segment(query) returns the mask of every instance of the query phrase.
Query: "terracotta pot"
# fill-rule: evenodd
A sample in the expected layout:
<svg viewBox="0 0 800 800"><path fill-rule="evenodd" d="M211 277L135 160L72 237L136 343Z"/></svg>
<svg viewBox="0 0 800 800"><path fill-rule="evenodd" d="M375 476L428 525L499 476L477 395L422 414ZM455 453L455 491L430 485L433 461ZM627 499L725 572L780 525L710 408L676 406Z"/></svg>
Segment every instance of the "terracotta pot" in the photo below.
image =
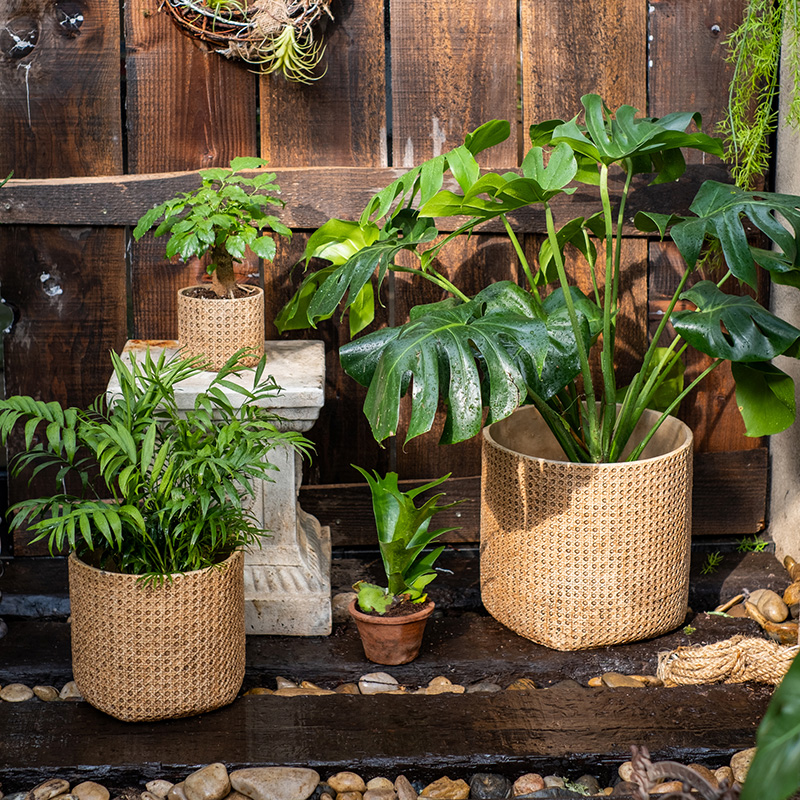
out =
<svg viewBox="0 0 800 800"><path fill-rule="evenodd" d="M241 686L245 669L244 585L244 555L237 550L222 565L177 575L161 586L144 587L137 576L105 571L87 565L72 553L68 560L72 626L72 654L74 678L83 697L99 710L126 721L147 721L188 716L212 710L234 701Z"/></svg>
<svg viewBox="0 0 800 800"><path fill-rule="evenodd" d="M584 464L566 462L550 430L533 407L526 407L484 429L481 516L481 588L483 604L492 616L515 632L538 643L559 650L575 650L646 639L669 631L682 624L687 610L690 552L692 469L692 432L685 424L670 416L650 441L640 460L631 462ZM638 443L659 415L648 410L631 439Z"/></svg>
<svg viewBox="0 0 800 800"><path fill-rule="evenodd" d="M190 356L204 355L209 361L211 370L219 370L236 351L246 347L254 352L254 356L243 361L246 366L255 366L264 351L264 292L259 287L240 285L242 289L250 292L249 296L231 299L211 299L190 297L186 293L199 287L186 287L178 291L178 339L185 355ZM199 288L209 289L206 284Z"/></svg>
<svg viewBox="0 0 800 800"><path fill-rule="evenodd" d="M349 608L349 612L355 621L359 632L366 657L372 662L384 665L397 665L409 663L416 658L419 652L427 620L434 611L435 605L434 601L428 601L419 611L405 616L387 617L374 616L361 612L357 607L357 600L353 600Z"/></svg>

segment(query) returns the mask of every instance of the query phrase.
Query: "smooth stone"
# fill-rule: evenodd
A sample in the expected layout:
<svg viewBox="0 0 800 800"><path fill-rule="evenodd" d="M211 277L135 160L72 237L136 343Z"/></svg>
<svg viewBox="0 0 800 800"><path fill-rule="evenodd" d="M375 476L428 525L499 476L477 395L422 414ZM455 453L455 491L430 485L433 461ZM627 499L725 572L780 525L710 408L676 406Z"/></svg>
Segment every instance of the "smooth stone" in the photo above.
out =
<svg viewBox="0 0 800 800"><path fill-rule="evenodd" d="M274 694L274 690L264 687L255 687L248 690L244 693L244 696L250 696L252 695L257 696L266 695L270 695Z"/></svg>
<svg viewBox="0 0 800 800"><path fill-rule="evenodd" d="M573 785L581 787L586 790L589 795L596 795L601 793L602 788L598 780L593 775L585 774L580 777L576 780L572 782Z"/></svg>
<svg viewBox="0 0 800 800"><path fill-rule="evenodd" d="M730 608L726 613L731 617L738 618L743 618L747 617L747 613L745 607L743 603L739 603Z"/></svg>
<svg viewBox="0 0 800 800"><path fill-rule="evenodd" d="M753 604L757 606L759 602L767 590L765 589L757 589L752 592L748 595L746 599Z"/></svg>
<svg viewBox="0 0 800 800"><path fill-rule="evenodd" d="M771 639L782 645L794 645L798 643L798 621L789 621L780 623L768 622L767 621L764 626L765 631Z"/></svg>
<svg viewBox="0 0 800 800"><path fill-rule="evenodd" d="M683 785L681 781L673 780L674 781L669 781L659 784L650 790L650 794L666 794L674 792L682 792Z"/></svg>
<svg viewBox="0 0 800 800"><path fill-rule="evenodd" d="M227 770L224 764L220 762L215 762L195 771L184 779L184 792L189 800L221 800L228 795L231 790L231 786Z"/></svg>
<svg viewBox="0 0 800 800"><path fill-rule="evenodd" d="M469 783L470 797L473 800L504 800L510 797L512 790L512 784L507 778L501 775L490 773L476 773L471 778Z"/></svg>
<svg viewBox="0 0 800 800"><path fill-rule="evenodd" d="M430 681L428 685L417 692L418 694L435 695L446 693L464 694L466 690L464 686L452 683L449 679L443 676L438 676Z"/></svg>
<svg viewBox="0 0 800 800"><path fill-rule="evenodd" d="M466 689L466 693L493 693L502 691L502 687L498 684L494 682L486 680L483 680L469 685Z"/></svg>
<svg viewBox="0 0 800 800"><path fill-rule="evenodd" d="M184 782L180 782L173 785L168 791L167 796L167 800L187 800L184 788Z"/></svg>
<svg viewBox="0 0 800 800"><path fill-rule="evenodd" d="M702 764L688 764L688 767L702 777L715 788L718 788L718 781L713 771Z"/></svg>
<svg viewBox="0 0 800 800"><path fill-rule="evenodd" d="M361 776L351 771L343 771L333 775L327 779L326 783L338 794L349 792L356 792L363 793L366 789L366 784Z"/></svg>
<svg viewBox="0 0 800 800"><path fill-rule="evenodd" d="M453 780L446 776L443 777L427 785L421 792L421 796L435 800L467 800L470 793L470 786L462 779Z"/></svg>
<svg viewBox="0 0 800 800"><path fill-rule="evenodd" d="M22 791L16 792L9 795L5 795L2 800L24 800L27 795L27 792Z"/></svg>
<svg viewBox="0 0 800 800"><path fill-rule="evenodd" d="M69 792L70 786L68 780L57 778L53 778L39 784L27 793L27 800L51 800L59 795Z"/></svg>
<svg viewBox="0 0 800 800"><path fill-rule="evenodd" d="M321 689L323 688L309 681L304 680L299 684L300 688L311 689Z"/></svg>
<svg viewBox="0 0 800 800"><path fill-rule="evenodd" d="M604 685L603 680L601 676L594 676L588 680L588 686L594 688L600 687Z"/></svg>
<svg viewBox="0 0 800 800"><path fill-rule="evenodd" d="M621 780L627 782L632 782L633 778L633 766L631 761L626 761L621 764L618 768L618 774Z"/></svg>
<svg viewBox="0 0 800 800"><path fill-rule="evenodd" d="M602 682L604 686L612 688L643 688L645 683L631 676L612 671L605 673L601 676Z"/></svg>
<svg viewBox="0 0 800 800"><path fill-rule="evenodd" d="M756 748L752 747L738 752L733 755L730 761L730 766L735 781L741 784L744 783L751 763L755 754Z"/></svg>
<svg viewBox="0 0 800 800"><path fill-rule="evenodd" d="M336 594L331 598L332 623L343 623L350 620L349 607L358 595L354 592L345 592Z"/></svg>
<svg viewBox="0 0 800 800"><path fill-rule="evenodd" d="M357 684L350 682L352 683L345 683L338 686L334 690L334 692L340 694L357 695L361 694Z"/></svg>
<svg viewBox="0 0 800 800"><path fill-rule="evenodd" d="M784 591L782 599L787 606L791 607L800 603L800 580L793 583Z"/></svg>
<svg viewBox="0 0 800 800"><path fill-rule="evenodd" d="M363 796L361 792L355 791L350 791L346 792L337 793L334 800L362 800Z"/></svg>
<svg viewBox="0 0 800 800"><path fill-rule="evenodd" d="M159 796L152 793L153 792L145 791L140 794L140 800L162 800Z"/></svg>
<svg viewBox="0 0 800 800"><path fill-rule="evenodd" d="M30 700L34 697L34 693L31 688L24 684L16 683L5 685L0 691L0 699L7 702L22 702Z"/></svg>
<svg viewBox="0 0 800 800"><path fill-rule="evenodd" d="M319 798L323 795L328 795L331 800L335 799L336 792L325 782L320 781L312 794L312 798Z"/></svg>
<svg viewBox="0 0 800 800"><path fill-rule="evenodd" d="M37 698L48 703L59 699L59 692L55 687L48 685L38 685L33 687L33 692Z"/></svg>
<svg viewBox="0 0 800 800"><path fill-rule="evenodd" d="M537 689L536 685L532 679L528 678L521 678L514 681L507 687L507 691L527 691Z"/></svg>
<svg viewBox="0 0 800 800"><path fill-rule="evenodd" d="M399 775L394 782L394 788L397 794L398 800L416 800L419 795L405 775Z"/></svg>
<svg viewBox="0 0 800 800"><path fill-rule="evenodd" d="M320 782L320 776L316 771L304 768L288 767L254 767L233 771L229 776L232 787L253 800L307 800Z"/></svg>
<svg viewBox="0 0 800 800"><path fill-rule="evenodd" d="M74 680L66 683L59 693L60 700L82 701L83 698Z"/></svg>
<svg viewBox="0 0 800 800"><path fill-rule="evenodd" d="M301 696L314 696L329 695L336 694L332 690L328 690L320 688L285 687L275 690L274 696L288 697Z"/></svg>
<svg viewBox="0 0 800 800"><path fill-rule="evenodd" d="M234 790L228 794L224 800L251 800L247 796ZM329 799L332 800L332 798Z"/></svg>
<svg viewBox="0 0 800 800"><path fill-rule="evenodd" d="M80 800L109 800L110 796L109 790L100 784L90 781L85 781L73 787L71 793Z"/></svg>
<svg viewBox="0 0 800 800"><path fill-rule="evenodd" d="M762 614L771 622L780 623L786 620L789 615L789 611L787 605L778 594L770 590L766 590L757 603L757 607Z"/></svg>
<svg viewBox="0 0 800 800"><path fill-rule="evenodd" d="M719 785L722 785L723 781L727 782L728 787L733 784L734 778L732 769L728 766L724 766L714 770L714 775Z"/></svg>
<svg viewBox="0 0 800 800"><path fill-rule="evenodd" d="M538 791L545 788L544 778L539 774L535 773L528 773L523 775L514 782L512 789L514 796L529 794L533 792Z"/></svg>
<svg viewBox="0 0 800 800"><path fill-rule="evenodd" d="M565 783L564 779L560 776L554 775L544 776L544 783L546 788L565 788Z"/></svg>
<svg viewBox="0 0 800 800"><path fill-rule="evenodd" d="M663 681L656 676L652 675L640 675L637 674L629 676L641 682L646 686L655 687L663 687Z"/></svg>
<svg viewBox="0 0 800 800"><path fill-rule="evenodd" d="M366 782L366 786L367 790L382 789L388 789L394 792L396 790L393 782L387 778L383 777L376 777Z"/></svg>
<svg viewBox="0 0 800 800"><path fill-rule="evenodd" d="M358 682L358 686L361 694L369 695L399 690L399 683L394 677L384 672L376 672L363 675Z"/></svg>
<svg viewBox="0 0 800 800"><path fill-rule="evenodd" d="M587 688L573 679L565 679L553 684L552 688L558 687L562 689L569 689L570 691L581 690Z"/></svg>
<svg viewBox="0 0 800 800"><path fill-rule="evenodd" d="M610 796L635 796L633 792L637 791L638 786L636 783L629 781L620 781L613 789Z"/></svg>
<svg viewBox="0 0 800 800"><path fill-rule="evenodd" d="M297 683L286 678L281 676L276 676L276 689L289 688L299 688Z"/></svg>
<svg viewBox="0 0 800 800"><path fill-rule="evenodd" d="M388 789L384 788L367 789L363 796L363 800L397 800L397 796L393 787Z"/></svg>

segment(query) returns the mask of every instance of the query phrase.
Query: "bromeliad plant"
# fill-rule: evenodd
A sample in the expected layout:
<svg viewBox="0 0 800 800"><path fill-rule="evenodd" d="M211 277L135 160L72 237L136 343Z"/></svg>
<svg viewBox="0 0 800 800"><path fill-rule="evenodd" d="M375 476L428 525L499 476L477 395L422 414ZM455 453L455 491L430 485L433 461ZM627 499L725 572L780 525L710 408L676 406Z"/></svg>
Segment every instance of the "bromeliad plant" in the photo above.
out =
<svg viewBox="0 0 800 800"><path fill-rule="evenodd" d="M417 496L445 482L450 474L405 492L399 489L397 473L390 472L383 478L376 471L373 475L361 468L353 465L366 479L370 488L380 550L388 587L382 587L362 581L357 582L353 587L358 594L358 605L362 611L384 614L405 599L415 603L423 603L428 598L424 588L437 576L432 566L444 550L442 545L427 553L423 551L435 542L438 537L452 528L429 531L429 525L434 514L458 504L439 505L437 501L444 496L442 492L431 497L418 507L414 501Z"/></svg>
<svg viewBox="0 0 800 800"><path fill-rule="evenodd" d="M236 297L234 262L243 260L248 246L260 258L271 262L276 252L275 240L265 230L290 238L293 232L268 210L272 207L283 207L283 202L275 195L280 192L275 173L261 172L248 178L241 172L265 167L268 162L259 158L240 157L232 159L230 168L212 168L199 171L202 182L198 189L181 194L147 211L138 222L132 234L137 241L158 223L154 235L171 234L166 246L167 258L178 256L184 261L210 253L210 261L206 269L212 277L211 287L219 297Z"/></svg>
<svg viewBox="0 0 800 800"><path fill-rule="evenodd" d="M275 427L276 417L258 404L279 391L272 378L264 377L265 359L256 366L252 390L234 378L250 371L240 366L241 352L235 356L216 374L207 391L198 395L193 409L181 412L174 397L180 383L203 371L203 359L160 356L154 360L148 351L142 363L132 356L129 364L112 352L113 367L121 391L111 399L101 394L86 411L19 395L0 401L0 436L4 444L17 423L24 422L25 450L16 456L12 466L15 475L32 466L32 477L44 469L53 472L58 492L52 496L22 501L12 508L14 528L25 526L37 534L34 541L47 539L52 551L68 547L81 559L108 570L142 576L159 584L171 575L212 566L264 533L241 500L254 493L254 480L268 480L276 467L267 460L271 450L283 444L306 454L311 444L297 432L281 432ZM225 390L235 391L246 399L239 409L233 406ZM80 489L76 494L67 490L68 477L77 476Z"/></svg>
<svg viewBox="0 0 800 800"><path fill-rule="evenodd" d="M758 265L777 283L800 286L800 198L741 189L713 181L704 182L685 217L653 211L637 213L635 223L641 231L672 237L686 264L677 288L629 387L618 387L614 367L626 205L634 176L647 173L655 184L676 181L686 169L682 147L722 156L721 141L701 132L699 114L675 113L659 119L638 118L630 105L611 113L596 94L583 97L583 119L549 121L530 127L531 146L518 173L481 172L475 156L508 137L510 124L492 120L469 135L464 144L409 171L372 198L357 222L331 219L310 237L305 263L318 256L330 264L308 275L277 321L281 330L314 326L342 307L349 315L351 335L359 334L374 316L373 275L380 287L390 270L410 273L442 289L444 300L412 308L409 323L367 333L339 349L343 369L368 388L364 409L378 442L397 432L401 396L412 390L407 439L430 430L441 396L447 413L442 443L468 440L486 424L507 416L522 404L532 403L540 411L570 461L617 462L645 408L655 407L664 412L651 432L627 457L636 460L660 423L703 378L726 361L732 362L739 406L750 436L772 434L789 426L795 417L793 382L769 361L778 355L799 356L800 331L750 299L723 291L737 281L756 289ZM525 279L523 286L507 281L491 283L471 298L441 271L435 258L452 240L493 219L500 219L517 253ZM529 262L508 216L529 205L543 210L548 231L536 265ZM576 190L576 183L597 187L597 213L557 223L553 203ZM705 244L717 240L728 265L720 281L691 281ZM568 283L564 251L569 244L587 260L592 279L591 297ZM711 357L711 364L692 382L684 386L681 357L690 345ZM745 220L761 231L776 247L771 251L748 244ZM624 180L619 198L613 199L608 179L620 169ZM441 238L434 218L459 218ZM667 348L658 344L669 322L678 334ZM417 258L414 268L396 263L396 257L405 250ZM592 372L591 348L599 348L599 377ZM688 301L695 307L676 311L679 300ZM448 171L456 183L443 184ZM693 121L698 132L685 132Z"/></svg>

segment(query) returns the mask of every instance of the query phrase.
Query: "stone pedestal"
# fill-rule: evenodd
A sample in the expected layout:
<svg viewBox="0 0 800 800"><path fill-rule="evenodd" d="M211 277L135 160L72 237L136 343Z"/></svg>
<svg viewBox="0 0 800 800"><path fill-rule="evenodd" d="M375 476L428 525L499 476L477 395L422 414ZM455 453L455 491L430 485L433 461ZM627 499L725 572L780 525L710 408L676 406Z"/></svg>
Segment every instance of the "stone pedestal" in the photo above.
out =
<svg viewBox="0 0 800 800"><path fill-rule="evenodd" d="M249 508L269 534L245 553L245 605L247 633L307 636L331 634L330 575L331 544L329 530L300 508L297 499L301 478L301 458L286 448L277 448L270 453L270 459L279 469L273 473L273 482L261 482ZM283 419L280 428L306 432L312 427L324 402L325 355L323 342L310 341L268 341L265 346L267 358L266 374L271 375L282 389L281 393L262 403ZM191 409L198 394L206 390L215 373L207 372L181 384L175 398L180 408ZM162 349L177 352L178 342L132 340L126 343L123 354L141 352L149 348L156 358ZM252 385L252 372L242 377ZM113 392L116 383L113 377L108 389Z"/></svg>

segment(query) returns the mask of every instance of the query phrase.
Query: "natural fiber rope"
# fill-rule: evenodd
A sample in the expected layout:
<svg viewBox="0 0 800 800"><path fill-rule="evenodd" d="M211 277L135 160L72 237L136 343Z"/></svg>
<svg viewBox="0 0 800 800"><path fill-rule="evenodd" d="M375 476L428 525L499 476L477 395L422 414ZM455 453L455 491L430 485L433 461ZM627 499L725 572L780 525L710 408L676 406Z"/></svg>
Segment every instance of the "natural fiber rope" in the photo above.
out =
<svg viewBox="0 0 800 800"><path fill-rule="evenodd" d="M800 652L800 646L783 646L769 640L738 635L726 640L703 646L685 647L659 654L657 675L667 686L690 685L713 683L739 683L747 681L775 684L780 683L795 656Z"/></svg>

